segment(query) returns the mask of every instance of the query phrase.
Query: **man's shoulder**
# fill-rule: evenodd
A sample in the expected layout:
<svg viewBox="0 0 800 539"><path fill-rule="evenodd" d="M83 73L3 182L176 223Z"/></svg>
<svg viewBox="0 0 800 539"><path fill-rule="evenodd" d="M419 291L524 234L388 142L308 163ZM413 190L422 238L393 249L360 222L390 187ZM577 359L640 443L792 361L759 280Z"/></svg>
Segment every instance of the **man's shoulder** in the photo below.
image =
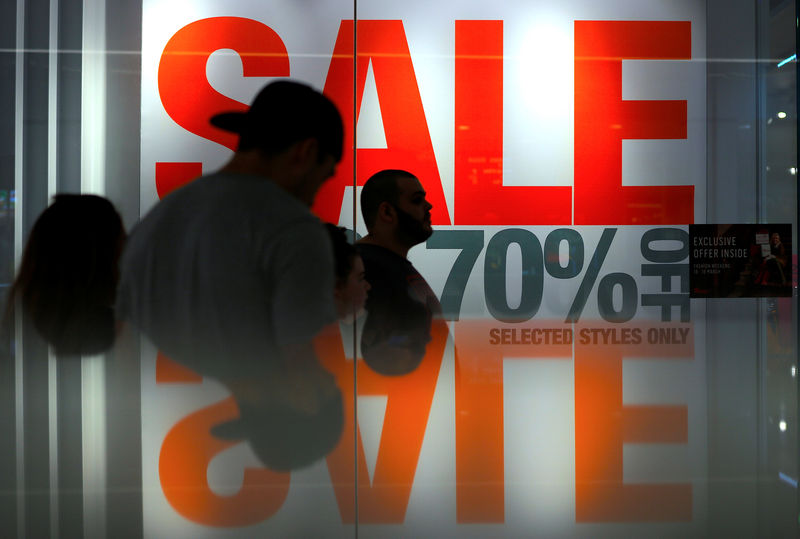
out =
<svg viewBox="0 0 800 539"><path fill-rule="evenodd" d="M263 197L282 205L286 205L292 209L300 209L305 208L303 203L280 187L268 178L250 174L233 173L224 171L218 171L197 178L168 194L161 202L172 201L195 197L202 197L210 194L247 200L254 196L259 199Z"/></svg>
<svg viewBox="0 0 800 539"><path fill-rule="evenodd" d="M382 264L399 267L409 264L406 259L387 248L373 243L356 243L355 246L365 265L370 264Z"/></svg>
<svg viewBox="0 0 800 539"><path fill-rule="evenodd" d="M410 278L415 277L422 278L410 261L387 248L374 244L356 244L356 248L363 261L367 278L374 290L386 286L393 288L407 286Z"/></svg>
<svg viewBox="0 0 800 539"><path fill-rule="evenodd" d="M250 175L229 173L222 171L203 176L168 194L152 208L141 221L154 223L163 220L172 221L177 219L188 226L192 223L202 222L208 224L226 222L230 224L238 222L253 222L257 228L262 226L274 230L280 229L283 225L307 221L312 222L319 222L306 205L267 178Z"/></svg>

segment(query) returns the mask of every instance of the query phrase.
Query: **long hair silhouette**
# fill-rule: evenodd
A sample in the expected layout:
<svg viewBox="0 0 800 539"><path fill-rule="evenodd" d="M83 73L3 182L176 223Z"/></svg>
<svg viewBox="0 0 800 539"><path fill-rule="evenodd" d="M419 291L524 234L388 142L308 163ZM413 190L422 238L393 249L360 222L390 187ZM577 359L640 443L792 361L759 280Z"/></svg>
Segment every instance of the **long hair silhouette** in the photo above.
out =
<svg viewBox="0 0 800 539"><path fill-rule="evenodd" d="M18 273L9 293L6 314L7 322L19 297L25 317L30 319L38 332L59 354L94 354L110 348L114 341L115 325L113 306L119 274L118 261L126 236L122 220L110 201L102 197L93 195L62 194L54 196L54 202L39 216L32 229L25 248Z"/></svg>

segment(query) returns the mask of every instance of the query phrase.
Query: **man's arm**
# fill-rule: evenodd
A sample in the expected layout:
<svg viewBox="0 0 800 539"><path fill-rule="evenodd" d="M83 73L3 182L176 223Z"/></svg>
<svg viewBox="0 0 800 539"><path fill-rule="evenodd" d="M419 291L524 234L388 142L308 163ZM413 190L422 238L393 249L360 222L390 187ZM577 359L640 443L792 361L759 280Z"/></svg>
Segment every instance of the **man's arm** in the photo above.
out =
<svg viewBox="0 0 800 539"><path fill-rule="evenodd" d="M334 282L334 270L332 250L327 234L319 222L306 221L287 228L274 242L267 257L265 273L268 280L268 289L272 290L271 305L275 344L280 347L303 342L309 343L322 328L336 319L336 314L333 296Z"/></svg>
<svg viewBox="0 0 800 539"><path fill-rule="evenodd" d="M330 241L325 231L319 223L306 222L285 231L277 240L271 251L272 270L269 275L274 281L270 288L275 291L272 306L273 331L280 357L281 368L276 370L281 373L268 383L274 395L293 408L311 414L317 411L320 404L336 390L333 378L320 364L313 346L313 338L328 324L335 321L335 308L333 300L334 272Z"/></svg>
<svg viewBox="0 0 800 539"><path fill-rule="evenodd" d="M333 376L320 365L312 344L304 342L285 346L281 348L281 353L286 362L285 379L276 381L275 394L283 403L298 411L311 415L318 413L322 404L331 400L338 390Z"/></svg>

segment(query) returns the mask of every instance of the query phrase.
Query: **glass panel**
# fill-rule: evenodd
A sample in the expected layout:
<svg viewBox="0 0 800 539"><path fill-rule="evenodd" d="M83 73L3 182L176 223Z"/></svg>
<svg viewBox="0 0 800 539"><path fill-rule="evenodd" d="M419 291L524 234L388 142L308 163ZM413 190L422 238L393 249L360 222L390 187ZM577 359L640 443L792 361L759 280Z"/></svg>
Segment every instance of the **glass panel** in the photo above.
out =
<svg viewBox="0 0 800 539"><path fill-rule="evenodd" d="M761 436L762 445L761 468L763 476L760 504L761 518L760 535L790 535L797 532L798 499L797 492L798 466L798 425L796 330L796 301L792 298L767 298L762 307L763 360L761 364L762 381ZM773 2L762 7L761 30L761 56L774 61L761 63L765 97L762 112L764 182L761 201L764 223L792 223L792 238L796 238L797 187L797 85L795 26L796 2ZM779 276L797 286L797 251L793 244L785 248L792 257L792 275ZM776 243L782 240L772 236L771 251L780 253Z"/></svg>
<svg viewBox="0 0 800 539"><path fill-rule="evenodd" d="M2 526L10 534L16 533L17 506L16 501L17 463L16 456L15 405L15 372L14 365L15 355L12 348L12 328L2 320L6 317L6 296L14 275L14 248L16 203L12 209L12 198L16 198L15 185L15 127L14 117L15 99L16 35L14 9L6 3L0 6L0 44L0 104L2 108L0 126L0 210L0 454L3 460L0 469L0 522L9 523Z"/></svg>
<svg viewBox="0 0 800 539"><path fill-rule="evenodd" d="M210 127L204 119L224 110L242 110L266 83L290 76L329 94L352 125L352 22L352 5L347 2L329 2L316 6L311 16L295 2L272 2L265 13L263 2L240 2L234 11L215 2L196 2L186 5L146 0L143 7L141 209L143 215L162 197L199 174L214 171L226 162L238 143L235 136ZM271 456L270 446L279 432L268 432L266 424L250 434L248 443L221 441L210 430L239 416L244 402L232 399L213 376L198 377L145 341L142 352L142 433L143 491L159 494L144 498L144 536L190 533L214 536L219 528L244 529L243 536L263 535L344 536L353 535L352 455L337 451L326 461L320 453L311 464L293 471L272 472L258 458ZM353 228L352 131L348 129L345 156L334 178L319 192L316 210L326 220ZM352 411L352 364L343 353L352 343L352 326L341 334L338 327L328 328L321 338L322 361L340 377L345 408ZM306 436L309 445L292 449L297 454L313 453L316 433Z"/></svg>
<svg viewBox="0 0 800 539"><path fill-rule="evenodd" d="M366 24L387 19L404 30L391 35L388 24L375 48L397 42L410 51L407 72L399 66L381 71L378 51L372 63L388 149L419 148L403 165L419 177L433 205L434 235L408 257L440 297L447 329L433 325L423 364L400 380L380 378L383 387L358 379L364 393L386 393L385 414L358 420L382 429L370 489L359 490L359 519L375 536L396 531L369 525L401 523L405 534L443 535L524 534L534 528L547 535L608 534L703 535L706 519L706 425L704 305L688 299L688 223L705 220L706 162L706 82L703 62L706 29L704 4L652 2L645 5L535 2L491 5L479 1L424 8L421 2L396 3L359 1L359 43L370 43ZM405 124L390 124L393 105ZM414 115L417 101L424 114Z"/></svg>

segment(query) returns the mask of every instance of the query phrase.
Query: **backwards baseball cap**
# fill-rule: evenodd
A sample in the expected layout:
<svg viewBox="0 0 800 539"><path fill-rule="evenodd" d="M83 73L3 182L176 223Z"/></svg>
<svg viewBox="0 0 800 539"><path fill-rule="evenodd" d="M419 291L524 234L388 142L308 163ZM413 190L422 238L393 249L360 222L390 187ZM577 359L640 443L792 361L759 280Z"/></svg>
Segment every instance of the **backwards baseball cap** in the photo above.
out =
<svg viewBox="0 0 800 539"><path fill-rule="evenodd" d="M343 125L340 113L332 101L316 90L307 85L288 80L280 80L269 84L260 91L246 112L228 112L217 114L209 120L214 127L240 134L239 151L258 148L270 152L280 152L297 142L311 137L318 141L321 155L332 155L337 162L341 160L343 148Z"/></svg>

